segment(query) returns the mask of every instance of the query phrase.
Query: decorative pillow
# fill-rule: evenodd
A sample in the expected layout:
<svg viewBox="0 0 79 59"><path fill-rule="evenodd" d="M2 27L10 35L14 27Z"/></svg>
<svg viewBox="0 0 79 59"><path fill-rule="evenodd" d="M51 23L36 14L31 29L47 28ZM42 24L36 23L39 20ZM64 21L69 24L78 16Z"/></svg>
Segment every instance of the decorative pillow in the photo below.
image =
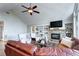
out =
<svg viewBox="0 0 79 59"><path fill-rule="evenodd" d="M71 48L73 43L73 41L66 39L62 39L61 42L61 44L67 46L69 48Z"/></svg>

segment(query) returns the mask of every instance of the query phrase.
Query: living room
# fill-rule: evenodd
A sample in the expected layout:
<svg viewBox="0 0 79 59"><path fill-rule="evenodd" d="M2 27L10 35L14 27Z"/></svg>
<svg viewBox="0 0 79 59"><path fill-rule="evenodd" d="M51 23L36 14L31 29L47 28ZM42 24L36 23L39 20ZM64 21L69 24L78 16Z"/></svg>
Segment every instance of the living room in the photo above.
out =
<svg viewBox="0 0 79 59"><path fill-rule="evenodd" d="M73 44L74 39L78 39L78 37L79 35L78 32L79 32L79 27L78 27L79 21L78 21L78 11L79 9L78 8L79 5L77 3L32 3L30 4L30 3L8 3L6 4L6 3L0 4L0 21L2 22L0 24L1 24L1 27L0 28L1 28L1 36L0 36L0 41L3 41L7 43L5 46L4 51L6 56L7 55L7 56L12 56L12 55L14 56L17 55L18 56L18 55L33 55L33 53L36 53L35 55L40 55L41 56L41 55L49 55L49 56L55 56L55 55L59 55L60 56L60 55L65 55L66 56L66 55L73 55L74 56L74 55L79 55L79 52L77 51L76 52L73 52L73 54L72 54L72 52L67 54L63 54L68 52L65 52L63 53L60 51L61 48L63 48L63 49L65 48L65 49L71 49L72 48L72 44ZM16 47L17 44L18 49L20 49L18 46L23 47L24 49L27 49L27 48L24 48L25 47L31 46L31 47L29 47L28 49L30 48L32 48L32 49L35 48L36 49L36 47L35 46L37 46L37 48L41 48L41 51L37 51L37 53L36 52L34 52L32 50L27 50L31 52L28 52L25 50L22 49L21 50L23 50L23 51L18 52L18 50L12 50L12 49L16 49L16 48L13 48L14 45ZM59 51L58 54L55 53L55 54L52 54L52 52L55 51L53 49L56 49L57 51ZM78 50L79 48L78 47L79 45L78 45L77 48L76 47L74 49ZM28 44L32 44L35 45L35 46L28 45ZM42 54L42 52L45 50L45 52L44 52L45 54ZM29 12L30 8L33 8L33 9L31 9L31 11ZM51 53L50 54L47 54L50 51ZM59 52L61 52L61 54L59 54ZM45 50L45 49L48 49L48 50ZM20 42L18 43L18 41ZM27 46L25 44L27 44ZM69 52L70 50L68 50ZM26 51L27 53L25 53ZM52 24L54 24L52 25ZM76 37L74 38L74 37ZM21 44L23 44L21 45ZM32 48L32 47L34 47ZM54 48L52 49L52 48ZM25 51L23 52L23 51ZM41 52L41 51L43 51ZM48 51L46 52L46 51ZM53 25L54 25L54 26ZM15 41L15 42L14 41ZM28 43L28 44L27 43ZM60 48L60 49L59 48ZM59 49L59 50L58 49ZM17 52L16 51L17 51Z"/></svg>

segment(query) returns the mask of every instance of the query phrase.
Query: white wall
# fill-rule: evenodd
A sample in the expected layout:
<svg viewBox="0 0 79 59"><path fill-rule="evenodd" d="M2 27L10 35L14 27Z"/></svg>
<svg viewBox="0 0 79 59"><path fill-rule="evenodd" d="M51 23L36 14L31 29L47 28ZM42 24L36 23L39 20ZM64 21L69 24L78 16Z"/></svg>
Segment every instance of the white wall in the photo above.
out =
<svg viewBox="0 0 79 59"><path fill-rule="evenodd" d="M17 40L18 38L18 34L25 33L27 32L27 28L26 24L23 23L20 19L15 16L11 14L2 13L1 15L0 13L0 20L3 21L4 21L4 28L3 37L5 40L9 39L13 39Z"/></svg>
<svg viewBox="0 0 79 59"><path fill-rule="evenodd" d="M61 20L63 21L63 28L65 28L65 24L68 23L73 23L73 15L72 14L70 15L64 19L63 20L60 16L59 20L57 17L57 19L53 19L51 18L47 21L48 20L44 20L40 21L40 20L34 24L35 25L37 26L38 25L50 25L51 20L52 21L56 21ZM27 25L27 31L30 32L31 30L30 29L32 28L29 28L34 25L32 25ZM39 23L40 22L42 23Z"/></svg>
<svg viewBox="0 0 79 59"><path fill-rule="evenodd" d="M70 15L64 19L59 18L61 19L53 19L55 20L52 19L48 20L48 22L45 21L47 20L43 20L43 21L44 22L39 24L40 19L37 23L36 21L36 26L41 25L39 26L46 25L50 25L51 20L52 21L56 21L61 20L63 21L63 29L65 29L65 24L69 23L73 23L73 15L72 14ZM65 30L60 30L52 31L53 30L49 31L49 38L47 39L51 39L51 33L60 33L61 38L67 37L66 36ZM31 26L34 26L32 25L27 25L27 32L30 32L31 34Z"/></svg>
<svg viewBox="0 0 79 59"><path fill-rule="evenodd" d="M73 37L76 37L77 35L77 34L76 27L77 29L76 23L76 19L75 12L73 12Z"/></svg>
<svg viewBox="0 0 79 59"><path fill-rule="evenodd" d="M27 25L27 32L30 33L31 33L31 26L33 25Z"/></svg>
<svg viewBox="0 0 79 59"><path fill-rule="evenodd" d="M73 31L74 29L73 34L74 32L74 37L79 37L79 25L78 27L79 23L79 11L78 13L79 7L78 9L79 5L76 3L75 3L73 15Z"/></svg>
<svg viewBox="0 0 79 59"><path fill-rule="evenodd" d="M40 25L40 24L47 24L48 22L52 20L53 21L53 20L64 20L69 17L72 13L74 8L74 4L73 3L64 3L62 4L62 3L55 3L54 5L53 3L42 3L42 4L36 4L38 7L36 10L38 10L40 12L40 14L37 14L37 13L33 13L33 15L31 16L29 15L29 13L19 13L18 9L16 12L18 11L18 13L17 14L18 17L22 18L24 20L24 22L27 22L28 25L30 25L30 24L32 25L32 24ZM19 14L18 13L19 13Z"/></svg>

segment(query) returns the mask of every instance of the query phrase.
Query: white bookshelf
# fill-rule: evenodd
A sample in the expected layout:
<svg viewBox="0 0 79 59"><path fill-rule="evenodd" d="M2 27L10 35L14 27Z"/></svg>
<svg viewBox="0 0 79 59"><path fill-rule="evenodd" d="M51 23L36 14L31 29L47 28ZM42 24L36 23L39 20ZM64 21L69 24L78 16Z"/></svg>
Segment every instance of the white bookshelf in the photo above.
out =
<svg viewBox="0 0 79 59"><path fill-rule="evenodd" d="M48 38L49 35L48 34L49 33L49 26L47 25L32 26L32 28L31 28L31 32L34 32L36 34L36 37L44 38L44 37ZM34 29L34 30L33 29ZM33 30L33 31L32 30Z"/></svg>

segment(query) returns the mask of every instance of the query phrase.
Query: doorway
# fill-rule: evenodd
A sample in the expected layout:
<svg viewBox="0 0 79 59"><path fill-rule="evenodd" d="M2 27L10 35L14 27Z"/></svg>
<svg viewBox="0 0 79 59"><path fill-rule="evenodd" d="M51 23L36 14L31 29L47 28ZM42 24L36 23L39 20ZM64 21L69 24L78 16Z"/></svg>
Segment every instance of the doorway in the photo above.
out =
<svg viewBox="0 0 79 59"><path fill-rule="evenodd" d="M3 34L4 22L2 21L0 21L0 40L4 39L3 38Z"/></svg>

